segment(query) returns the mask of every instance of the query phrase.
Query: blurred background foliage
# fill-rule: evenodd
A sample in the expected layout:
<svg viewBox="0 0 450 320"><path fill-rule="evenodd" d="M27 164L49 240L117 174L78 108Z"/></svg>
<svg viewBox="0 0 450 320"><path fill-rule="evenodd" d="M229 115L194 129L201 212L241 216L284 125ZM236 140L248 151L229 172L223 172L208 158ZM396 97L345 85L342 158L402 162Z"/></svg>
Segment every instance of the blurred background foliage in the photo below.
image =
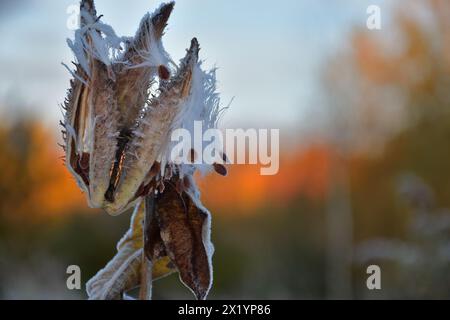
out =
<svg viewBox="0 0 450 320"><path fill-rule="evenodd" d="M355 26L347 38L347 46L330 54L321 69L321 91L324 99L320 106L323 125L301 141L295 134L284 134L279 175L270 177L260 176L258 166L232 166L229 177L208 176L199 180L205 204L213 213L213 240L216 246L215 264L215 282L210 298L297 298L450 298L450 224L446 207L450 208L450 174L447 170L450 158L450 3L438 0L417 2L406 11L399 6L392 8L392 23L389 27L390 37L385 37L387 31L371 32L361 26ZM66 269L68 265L80 265L84 283L113 256L116 244L128 227L129 213L113 219L100 211L87 208L83 196L63 166L55 130L39 118L16 114L12 117L3 111L0 130L0 298L20 298L77 299L86 297L83 292L71 292L66 289ZM155 283L156 299L192 298L189 292L181 286L175 275ZM366 267L374 263L382 268L382 291L369 291L366 287Z"/></svg>

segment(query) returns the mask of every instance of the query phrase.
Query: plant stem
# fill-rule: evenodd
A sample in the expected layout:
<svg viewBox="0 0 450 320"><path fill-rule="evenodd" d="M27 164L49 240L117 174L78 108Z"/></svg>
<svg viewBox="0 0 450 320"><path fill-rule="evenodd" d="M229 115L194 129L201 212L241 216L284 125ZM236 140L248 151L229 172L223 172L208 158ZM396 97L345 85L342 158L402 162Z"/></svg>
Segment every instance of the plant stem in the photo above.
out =
<svg viewBox="0 0 450 320"><path fill-rule="evenodd" d="M146 252L147 252L146 248L148 241L150 227L153 222L155 215L155 198L153 192L145 198L145 209L143 225L143 238L144 246L142 256L141 281L139 297L140 300L152 300L152 267L153 265L151 260L147 256Z"/></svg>
<svg viewBox="0 0 450 320"><path fill-rule="evenodd" d="M139 300L151 300L152 298L152 263L146 256L144 251L143 254L142 260L141 279L141 283L140 287Z"/></svg>

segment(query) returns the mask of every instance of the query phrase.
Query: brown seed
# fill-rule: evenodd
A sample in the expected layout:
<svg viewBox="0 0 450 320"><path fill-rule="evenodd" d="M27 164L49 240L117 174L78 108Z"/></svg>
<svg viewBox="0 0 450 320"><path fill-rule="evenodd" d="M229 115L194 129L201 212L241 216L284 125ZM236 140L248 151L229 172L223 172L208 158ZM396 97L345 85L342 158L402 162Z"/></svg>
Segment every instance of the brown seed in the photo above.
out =
<svg viewBox="0 0 450 320"><path fill-rule="evenodd" d="M213 166L214 166L214 170L219 174L223 176L227 176L228 174L227 168L224 165L215 163Z"/></svg>
<svg viewBox="0 0 450 320"><path fill-rule="evenodd" d="M170 72L166 66L162 65L160 67L159 65L158 71L159 77L164 80L169 80L170 78Z"/></svg>

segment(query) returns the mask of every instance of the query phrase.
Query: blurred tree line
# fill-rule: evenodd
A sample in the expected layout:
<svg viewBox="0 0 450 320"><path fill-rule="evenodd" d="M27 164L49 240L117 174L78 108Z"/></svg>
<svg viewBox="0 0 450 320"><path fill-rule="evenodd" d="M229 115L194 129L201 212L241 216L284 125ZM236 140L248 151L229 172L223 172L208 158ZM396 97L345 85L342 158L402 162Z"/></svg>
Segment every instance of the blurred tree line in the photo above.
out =
<svg viewBox="0 0 450 320"><path fill-rule="evenodd" d="M433 206L422 212L431 222L439 211L435 207L446 208L450 206L450 174L447 167L450 162L450 149L448 145L450 131L450 2L437 0L433 1L416 1L408 5L408 10L397 9L390 25L385 27L378 33L365 30L356 30L352 36L350 48L334 57L325 73L324 82L330 97L331 131L334 143L339 146L343 157L342 162L347 171L349 181L348 192L353 224L353 245L357 246L370 239L397 239L404 243L419 246L433 252L439 248L448 252L449 229L425 235L419 231L412 232L420 217L414 214L421 198L429 196L419 192L429 187L433 195ZM397 261L386 261L382 259L371 259L383 268L385 276L383 291L369 293L365 287L365 268L358 266L353 271L353 281L356 297L371 297L448 298L450 294L450 267L447 260L440 260L433 256L425 256L413 263L415 268L406 267ZM409 203L400 197L399 180L406 176L417 177L426 188L420 189ZM407 184L413 184L411 178ZM377 250L372 246L370 250Z"/></svg>

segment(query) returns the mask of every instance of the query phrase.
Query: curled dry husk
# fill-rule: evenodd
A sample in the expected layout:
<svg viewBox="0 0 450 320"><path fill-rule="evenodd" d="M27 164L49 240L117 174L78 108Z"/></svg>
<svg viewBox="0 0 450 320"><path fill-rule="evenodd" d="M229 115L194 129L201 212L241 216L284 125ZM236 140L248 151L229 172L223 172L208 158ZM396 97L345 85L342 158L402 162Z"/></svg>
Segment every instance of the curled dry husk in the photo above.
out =
<svg viewBox="0 0 450 320"><path fill-rule="evenodd" d="M73 69L67 67L73 76L64 106L65 117L62 123L66 165L87 197L90 207L105 209L111 215L117 215L135 205L130 229L117 246L118 254L86 285L90 299L123 299L126 292L142 284L144 274L149 298L151 282L177 271L183 283L190 288L198 299L205 299L211 287L213 246L210 240L211 216L201 203L193 177L196 170L207 171L211 169L226 176L226 168L220 162L210 166L202 164L175 164L170 157L171 148L170 135L174 129L184 128L193 133L195 121L202 121L204 130L215 128L221 111L215 85L215 70L206 72L201 69L198 40L193 39L184 59L177 66L164 49L161 39L174 6L174 2L161 5L154 13L145 15L134 37L118 37L110 26L102 22L96 11L93 0L82 0L80 7L80 28L76 31L74 40L67 40L76 58ZM192 150L193 155L204 150Z"/></svg>

